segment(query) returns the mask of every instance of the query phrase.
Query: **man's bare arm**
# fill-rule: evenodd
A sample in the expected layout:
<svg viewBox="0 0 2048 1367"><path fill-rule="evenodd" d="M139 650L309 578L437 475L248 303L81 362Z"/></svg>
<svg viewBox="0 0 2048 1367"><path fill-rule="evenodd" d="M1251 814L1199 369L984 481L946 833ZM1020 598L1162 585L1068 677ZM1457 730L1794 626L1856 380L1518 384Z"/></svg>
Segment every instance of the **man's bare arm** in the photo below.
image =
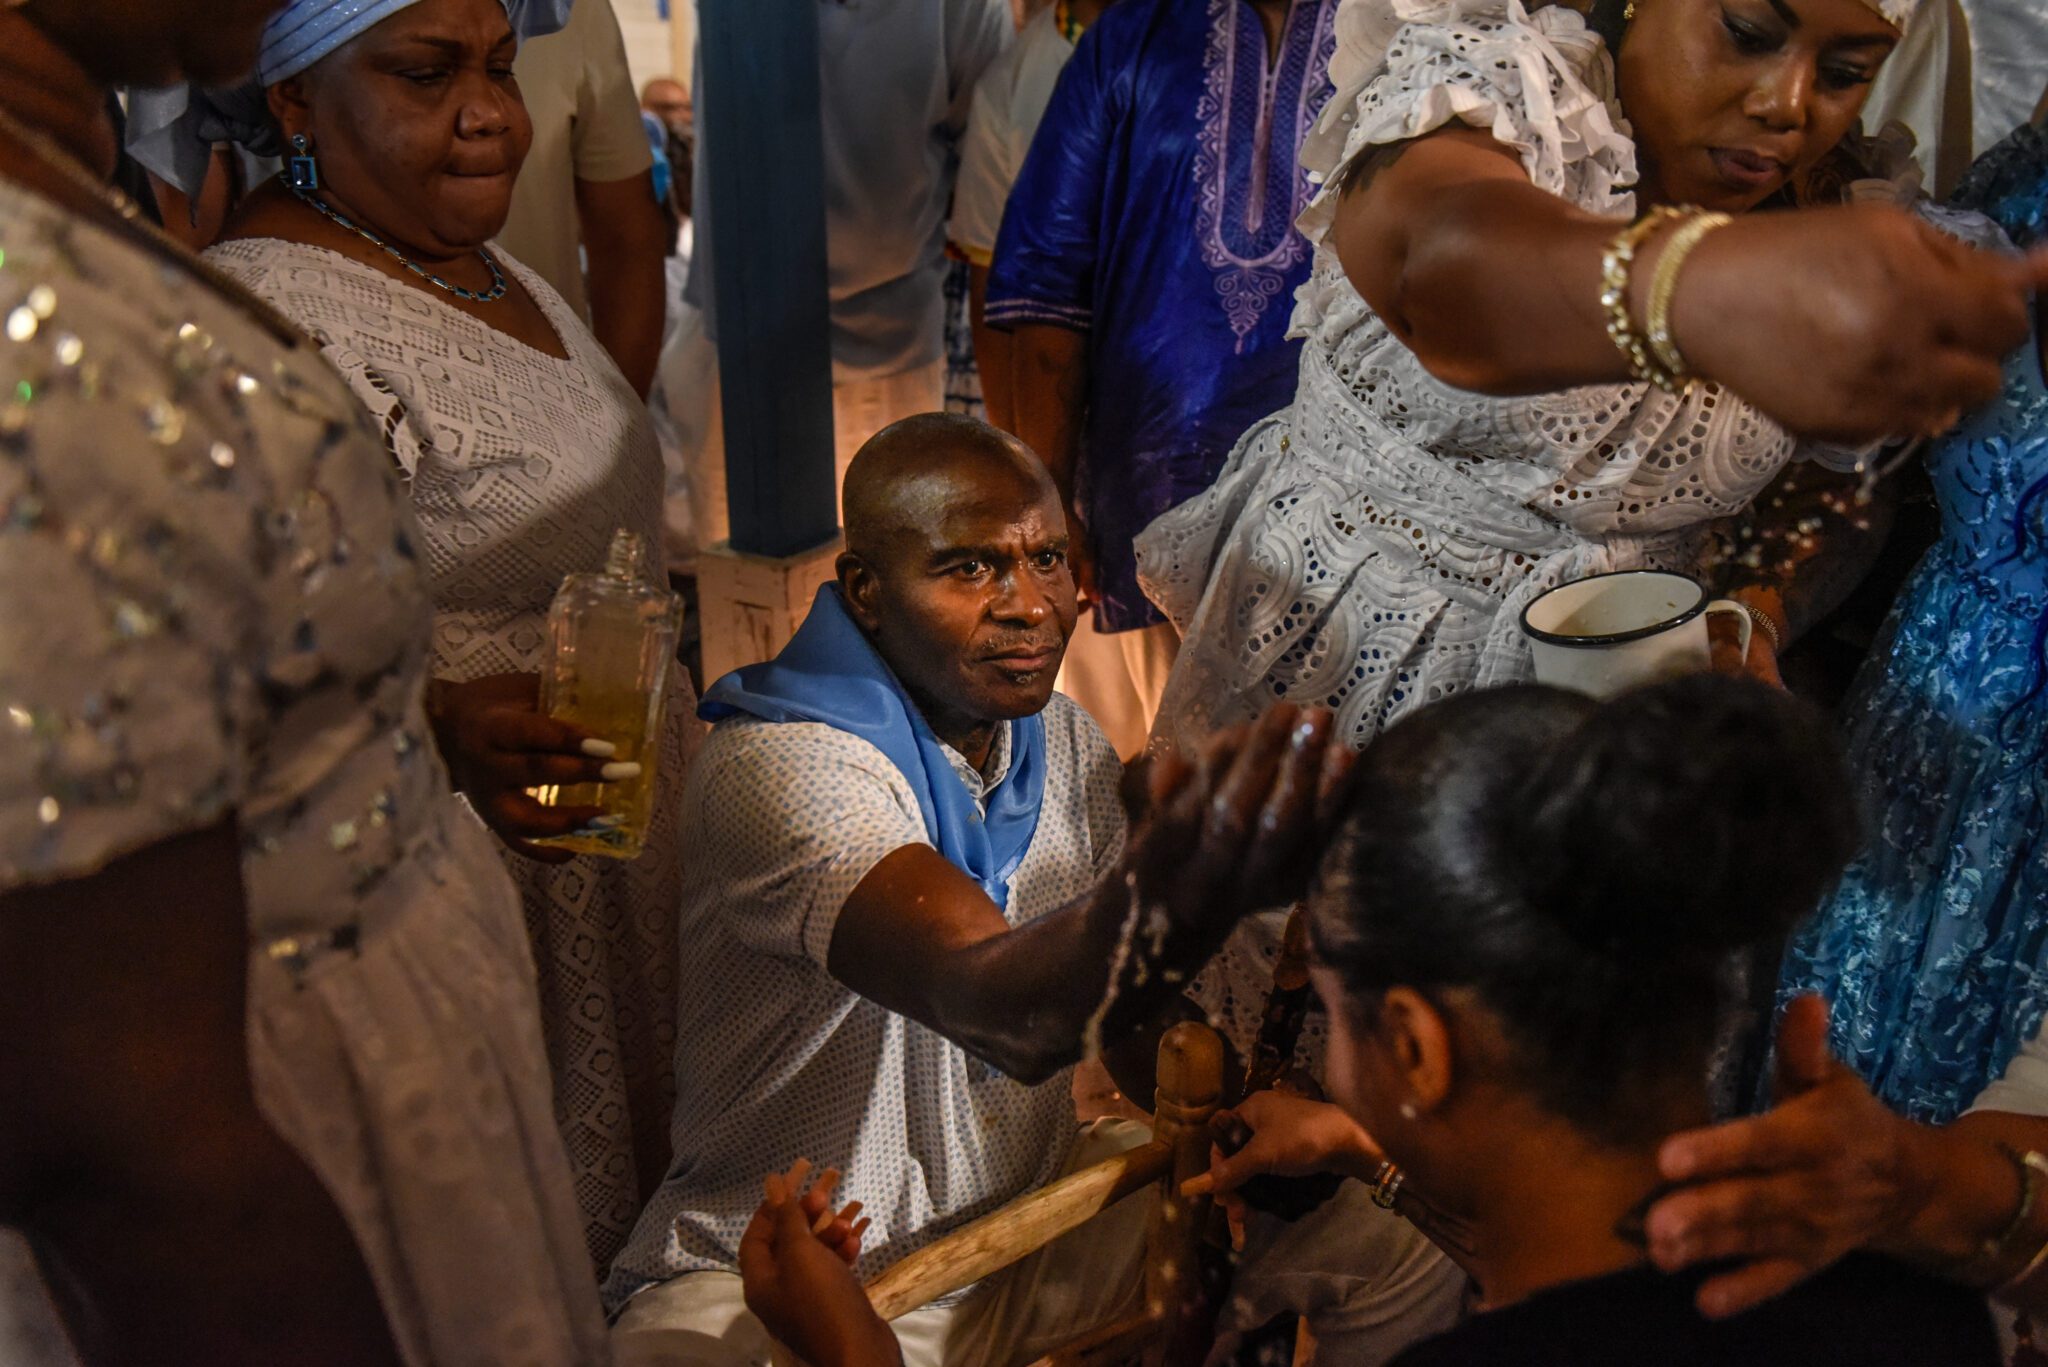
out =
<svg viewBox="0 0 2048 1367"><path fill-rule="evenodd" d="M654 195L651 170L616 182L576 181L577 207L588 259L588 280L593 331L641 397L650 391L659 359L665 323L667 289L665 269L669 228Z"/></svg>
<svg viewBox="0 0 2048 1367"><path fill-rule="evenodd" d="M1249 735L1228 737L1196 773L1177 761L1163 761L1154 776L1155 815L1102 886L1059 910L1013 930L977 884L927 846L904 847L881 861L856 887L841 912L827 957L830 972L851 990L930 1027L1010 1076L1035 1084L1079 1059L1092 1022L1102 1044L1117 1041L1149 1021L1180 994L1186 978L1216 949L1243 913L1286 897L1310 865L1326 799L1347 767L1348 752L1331 755L1329 717L1281 706L1270 712ZM1124 933L1135 914L1136 935Z"/></svg>

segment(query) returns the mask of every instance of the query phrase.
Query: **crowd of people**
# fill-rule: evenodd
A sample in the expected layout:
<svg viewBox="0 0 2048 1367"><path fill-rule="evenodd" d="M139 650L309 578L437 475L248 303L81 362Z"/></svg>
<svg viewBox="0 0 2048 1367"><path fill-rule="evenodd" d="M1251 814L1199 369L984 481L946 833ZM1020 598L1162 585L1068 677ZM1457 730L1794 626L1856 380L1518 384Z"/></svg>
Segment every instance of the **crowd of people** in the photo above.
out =
<svg viewBox="0 0 2048 1367"><path fill-rule="evenodd" d="M1156 1201L1133 1198L962 1290L883 1318L862 1286L1031 1191L1147 1144L1160 1040L1202 1022L1226 1061L1209 1165L1176 1198L1218 1208L1193 1359L1228 1362L2041 1364L2033 1316L2048 1313L2048 453L2048 98L1934 200L1897 127L1866 136L1865 103L1892 53L1928 50L1921 0L824 0L819 6L831 350L844 549L786 645L701 687L671 668L644 749L544 706L556 588L631 544L663 587L725 533L710 261L700 129L687 83L632 84L607 0L0 0L0 1362L455 1367L1019 1367L1146 1313ZM1597 696L1537 682L1527 612L1560 585L1641 570L1688 578L1716 598L1710 668ZM614 819L549 793L652 778L652 822L631 860L561 849ZM1843 698L1811 685L1801 655L1848 639L1861 666Z"/></svg>

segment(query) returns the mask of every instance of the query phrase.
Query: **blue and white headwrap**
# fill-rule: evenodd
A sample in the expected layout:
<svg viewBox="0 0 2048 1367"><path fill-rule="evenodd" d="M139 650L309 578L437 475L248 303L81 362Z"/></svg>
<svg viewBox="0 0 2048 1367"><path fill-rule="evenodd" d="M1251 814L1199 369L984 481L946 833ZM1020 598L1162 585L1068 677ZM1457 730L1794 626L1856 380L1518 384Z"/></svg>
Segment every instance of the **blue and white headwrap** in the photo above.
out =
<svg viewBox="0 0 2048 1367"><path fill-rule="evenodd" d="M292 0L265 27L253 81L239 87L214 89L184 84L156 91L134 90L129 95L127 147L136 160L167 182L192 195L203 184L215 143L232 142L260 155L281 155L263 94L268 87L302 73L350 41L419 0ZM557 32L567 21L573 0L502 0L520 42Z"/></svg>
<svg viewBox="0 0 2048 1367"><path fill-rule="evenodd" d="M360 34L418 2L414 0L295 0L274 16L264 32L256 74L257 82L266 88L304 71ZM502 0L521 42L559 30L567 21L572 0Z"/></svg>

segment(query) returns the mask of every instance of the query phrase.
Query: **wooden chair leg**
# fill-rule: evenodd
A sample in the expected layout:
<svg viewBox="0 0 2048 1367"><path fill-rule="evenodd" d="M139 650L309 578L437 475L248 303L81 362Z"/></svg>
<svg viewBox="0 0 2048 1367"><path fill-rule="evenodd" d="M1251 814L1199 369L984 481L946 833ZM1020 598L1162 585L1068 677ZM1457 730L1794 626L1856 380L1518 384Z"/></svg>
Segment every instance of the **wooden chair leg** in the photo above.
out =
<svg viewBox="0 0 2048 1367"><path fill-rule="evenodd" d="M1150 1313L1142 1313L1131 1318L1098 1329L1038 1360L1030 1367L1124 1367L1140 1358L1145 1347L1156 1339L1159 1326Z"/></svg>
<svg viewBox="0 0 2048 1367"><path fill-rule="evenodd" d="M1183 1198L1181 1184L1208 1169L1211 1141L1208 1124L1220 1104L1223 1080L1223 1050L1214 1030L1186 1021L1168 1032L1160 1045L1154 1140L1171 1148L1175 1158L1148 1232L1146 1267L1146 1310L1159 1326L1159 1335L1144 1351L1145 1367L1171 1367L1202 1360L1213 1315L1202 1294L1199 1260L1202 1236L1210 1204L1206 1198Z"/></svg>

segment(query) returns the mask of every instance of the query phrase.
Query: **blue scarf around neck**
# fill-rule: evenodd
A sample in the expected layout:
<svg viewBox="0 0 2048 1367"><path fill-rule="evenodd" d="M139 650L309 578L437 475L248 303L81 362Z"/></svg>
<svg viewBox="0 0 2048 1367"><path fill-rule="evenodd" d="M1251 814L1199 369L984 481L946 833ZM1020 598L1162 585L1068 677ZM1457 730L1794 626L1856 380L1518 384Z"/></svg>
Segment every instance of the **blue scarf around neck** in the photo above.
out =
<svg viewBox="0 0 2048 1367"><path fill-rule="evenodd" d="M975 880L1000 909L1006 907L1008 883L1026 854L1038 824L1046 771L1044 722L1038 714L1010 722L1010 762L1004 777L986 796L986 819L949 759L948 752L894 674L850 616L836 584L822 586L802 626L775 659L731 672L711 685L699 707L699 717L711 723L740 713L774 723L818 722L866 740L880 750L903 775L916 797L930 841L942 856Z"/></svg>

